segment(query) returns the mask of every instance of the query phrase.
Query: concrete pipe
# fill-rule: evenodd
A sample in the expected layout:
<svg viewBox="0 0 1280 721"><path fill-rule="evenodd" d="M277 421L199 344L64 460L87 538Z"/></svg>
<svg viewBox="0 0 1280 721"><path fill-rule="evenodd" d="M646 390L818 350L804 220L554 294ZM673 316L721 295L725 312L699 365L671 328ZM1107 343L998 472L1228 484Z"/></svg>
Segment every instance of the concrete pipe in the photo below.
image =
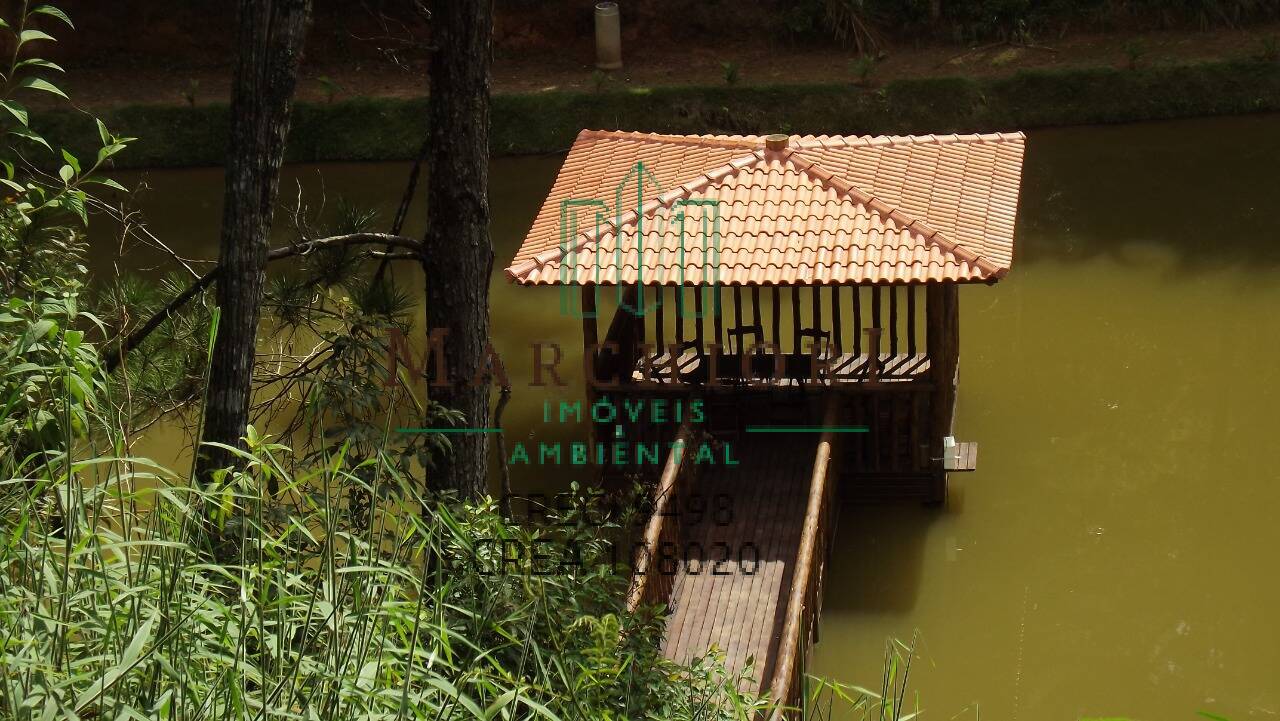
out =
<svg viewBox="0 0 1280 721"><path fill-rule="evenodd" d="M616 70L622 67L619 8L617 2L598 2L595 7L595 32L597 56L597 67L604 70Z"/></svg>

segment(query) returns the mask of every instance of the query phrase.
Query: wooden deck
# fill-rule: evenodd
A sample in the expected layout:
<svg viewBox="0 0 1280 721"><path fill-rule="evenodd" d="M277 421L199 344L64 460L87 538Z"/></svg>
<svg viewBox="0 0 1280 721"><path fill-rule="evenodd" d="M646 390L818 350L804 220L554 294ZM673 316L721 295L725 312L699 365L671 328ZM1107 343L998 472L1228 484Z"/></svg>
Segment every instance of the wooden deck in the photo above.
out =
<svg viewBox="0 0 1280 721"><path fill-rule="evenodd" d="M816 436L806 437L779 437L740 445L740 465L704 470L697 482L680 494L681 544L672 590L663 653L670 659L687 662L714 647L726 653L726 665L735 675L752 663L750 677L743 690L766 691L774 673L805 516ZM689 509L705 506L708 510L695 516Z"/></svg>
<svg viewBox="0 0 1280 721"><path fill-rule="evenodd" d="M878 476L864 451L869 433L846 433L838 430L849 424L903 413L869 413L867 403L854 402L861 398L829 390L790 409L804 418L823 418L819 426L793 423L782 400L764 406L744 402L738 405L739 416L796 427L790 432L758 434L710 413L700 426L682 425L654 491L654 505L639 546L627 606L633 610L643 605L667 609L662 654L684 664L715 649L724 654L725 664L744 691L763 693L786 706L770 714L772 721L798 718L796 708L803 697L806 658L817 639L827 559L837 520L838 486L846 481L903 494L905 485L927 501L938 476L922 466L917 479L891 467ZM694 454L675 450L695 447L713 437L733 444L737 465L701 465L693 462ZM950 470L970 469L976 461L976 444L966 443L958 446Z"/></svg>
<svg viewBox="0 0 1280 721"><path fill-rule="evenodd" d="M960 442L951 455L944 459L944 467L949 471L968 472L976 470L977 458L977 442Z"/></svg>
<svg viewBox="0 0 1280 721"><path fill-rule="evenodd" d="M803 691L804 662L816 637L826 559L833 533L836 476L833 452L841 435L827 430L819 434L802 432L749 436L738 440L736 465L702 466L690 461L691 454L672 451L656 487L654 508L645 530L628 599L630 610L644 604L668 609L662 651L666 657L686 663L716 648L743 691L762 692L795 708ZM677 448L705 440L706 432L684 425L677 435ZM836 425L839 405L834 396L827 399L824 426ZM780 707L770 716L777 721L792 715Z"/></svg>

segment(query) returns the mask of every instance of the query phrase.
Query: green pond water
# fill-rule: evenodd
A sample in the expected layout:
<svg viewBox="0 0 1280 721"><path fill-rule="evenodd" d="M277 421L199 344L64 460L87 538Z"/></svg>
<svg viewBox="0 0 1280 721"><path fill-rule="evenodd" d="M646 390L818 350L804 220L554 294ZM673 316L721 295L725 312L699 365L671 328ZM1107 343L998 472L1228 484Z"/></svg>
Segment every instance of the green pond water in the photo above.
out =
<svg viewBox="0 0 1280 721"><path fill-rule="evenodd" d="M1277 460L1280 400L1275 359L1280 350L1280 117L1249 117L1035 131L1029 136L1013 272L999 285L962 288L958 437L980 442L979 471L955 476L947 508L845 507L828 575L820 636L809 671L877 688L885 638L920 638L910 684L930 718L1051 719L1122 715L1138 719L1191 719L1202 708L1235 719L1280 719L1280 534ZM561 314L557 289L512 287L499 275L492 286L494 340L517 386L505 418L512 439L582 441L585 428L542 422L542 402L582 397L580 322ZM139 199L154 232L181 253L194 257L215 256L223 185L217 168L122 173L122 181L149 185ZM388 222L400 197L407 163L292 165L282 181L282 196L349 200L379 209ZM493 232L501 265L510 259L558 170L560 157L497 159L492 165ZM99 226L92 266L102 276L118 267L153 275L161 256L138 248L120 258L118 241ZM561 344L566 388L528 389L534 342ZM587 476L570 468L516 467L515 483L521 489L554 490ZM176 426L153 428L139 450L165 462L183 463L187 439ZM407 231L421 233L421 207ZM404 282L421 282L410 268Z"/></svg>

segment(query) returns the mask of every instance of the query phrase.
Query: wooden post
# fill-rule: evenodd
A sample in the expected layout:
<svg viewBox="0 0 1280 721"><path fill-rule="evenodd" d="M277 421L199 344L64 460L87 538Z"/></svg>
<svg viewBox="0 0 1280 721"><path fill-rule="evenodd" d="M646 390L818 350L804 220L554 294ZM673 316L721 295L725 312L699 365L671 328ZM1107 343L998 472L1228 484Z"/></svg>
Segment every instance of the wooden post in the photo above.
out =
<svg viewBox="0 0 1280 721"><path fill-rule="evenodd" d="M841 305L841 294L844 286L836 285L833 289L831 301L833 341L835 346L834 355L838 358L843 352L842 320Z"/></svg>
<svg viewBox="0 0 1280 721"><path fill-rule="evenodd" d="M918 345L916 337L917 333L916 310L916 299L918 290L918 286L910 284L907 288L907 340L908 346L907 351L908 355L913 356L916 354Z"/></svg>
<svg viewBox="0 0 1280 721"><path fill-rule="evenodd" d="M822 285L814 285L810 290L811 294L812 310L812 326L815 332L820 332L823 330L822 321Z"/></svg>
<svg viewBox="0 0 1280 721"><path fill-rule="evenodd" d="M882 393L873 393L869 398L871 424L869 436L871 464L870 470L881 471L881 462L886 438L891 438L896 429L890 427L886 436L885 429L881 427L881 405ZM879 326L879 287L873 289L872 295L875 320L873 325L865 330L867 337L867 350L868 358L865 383L869 386L875 386L879 383L881 338L882 330Z"/></svg>
<svg viewBox="0 0 1280 721"><path fill-rule="evenodd" d="M635 284L622 289L619 295L619 303L606 332L605 343L617 343L617 348L612 367L617 373L618 386L609 392L621 395L628 392L628 387L636 382L633 377L641 351L641 342L639 334L643 332L643 318L632 311L637 308L638 292ZM592 442L615 438L613 424L603 424L597 425L593 423ZM607 463L601 470L602 481L611 482L620 476L620 468ZM636 437L632 436L623 440L635 443ZM593 403L597 398L589 398Z"/></svg>
<svg viewBox="0 0 1280 721"><path fill-rule="evenodd" d="M591 379L597 377L598 363L598 321L596 309L596 285L582 285L580 309L582 315L583 337L583 357L586 398L589 409L597 399L597 389ZM588 424L589 446L593 448L599 440L597 427L593 424Z"/></svg>
<svg viewBox="0 0 1280 721"><path fill-rule="evenodd" d="M635 300L632 306L634 309L633 319L634 331L637 349L646 342L646 314L647 295L648 293L642 285L633 286L635 289Z"/></svg>
<svg viewBox="0 0 1280 721"><path fill-rule="evenodd" d="M800 333L801 327L801 307L799 285L791 285L792 325L793 354L799 355L802 351L802 341Z"/></svg>
<svg viewBox="0 0 1280 721"><path fill-rule="evenodd" d="M771 288L773 335L775 347L775 353L782 354L782 346L780 318L780 303L781 287L774 284Z"/></svg>
<svg viewBox="0 0 1280 721"><path fill-rule="evenodd" d="M642 339L638 336L637 321L643 323L643 318L634 314L629 308L635 309L638 297L638 286L632 285L625 289L609 333L612 336L616 324L620 342L622 361L620 371L620 379L623 384L632 383L632 374L639 359L640 346ZM608 340L614 340L611 336Z"/></svg>
<svg viewBox="0 0 1280 721"><path fill-rule="evenodd" d="M713 317L713 330L714 338L711 345L723 345L724 341L723 331L722 308L723 295L721 286L714 284L710 286Z"/></svg>
<svg viewBox="0 0 1280 721"><path fill-rule="evenodd" d="M853 288L852 304L853 316L853 321L852 336L854 345L853 352L855 356L861 355L862 351L862 324L861 303L862 287L855 285Z"/></svg>
<svg viewBox="0 0 1280 721"><path fill-rule="evenodd" d="M735 328L741 329L743 323L741 286L734 285L733 289L734 317Z"/></svg>
<svg viewBox="0 0 1280 721"><path fill-rule="evenodd" d="M831 516L838 473L833 459L839 458L838 434L827 431L820 439L810 480L805 515L796 557L794 575L787 598L783 628L778 643L778 655L772 679L765 680L772 698L790 706L799 706L804 693L804 670L805 660L813 641L820 614L821 594L825 569L833 533ZM839 418L836 396L830 396L822 420L826 426L836 425ZM791 717L783 709L775 709L769 717L769 721L783 721Z"/></svg>
<svg viewBox="0 0 1280 721"><path fill-rule="evenodd" d="M685 327L684 325L686 312L685 307L685 290L684 286L674 286L673 291L676 302L675 335L675 340L677 345L683 345L685 338Z"/></svg>
<svg viewBox="0 0 1280 721"><path fill-rule="evenodd" d="M867 384L877 384L880 370L880 341L882 329L878 327L867 328L865 332L868 338L868 347Z"/></svg>
<svg viewBox="0 0 1280 721"><path fill-rule="evenodd" d="M955 283L928 284L926 294L927 334L927 349L930 359L930 378L933 388L930 394L929 455L933 478L929 501L933 503L943 503L946 493L946 475L943 454L943 439L953 433L958 365L959 336L958 287Z"/></svg>
<svg viewBox="0 0 1280 721"><path fill-rule="evenodd" d="M695 339L698 355L704 354L704 317L705 311L703 299L703 289L700 287L695 287L694 291L695 313Z"/></svg>
<svg viewBox="0 0 1280 721"><path fill-rule="evenodd" d="M893 363L892 357L896 356L898 352L898 297L899 295L898 286L888 285L889 299L889 321L888 325L889 333L889 354Z"/></svg>
<svg viewBox="0 0 1280 721"><path fill-rule="evenodd" d="M583 359L585 375L587 379L587 397L589 402L594 402L594 388L589 380L595 375L596 363L595 349L598 344L598 327L596 313L596 285L583 285L581 289L581 298L580 309L582 317L583 337Z"/></svg>
<svg viewBox="0 0 1280 721"><path fill-rule="evenodd" d="M666 343L665 332L664 302L665 286L658 285L654 287L657 298L657 303L655 311L655 354L659 356L664 352Z"/></svg>

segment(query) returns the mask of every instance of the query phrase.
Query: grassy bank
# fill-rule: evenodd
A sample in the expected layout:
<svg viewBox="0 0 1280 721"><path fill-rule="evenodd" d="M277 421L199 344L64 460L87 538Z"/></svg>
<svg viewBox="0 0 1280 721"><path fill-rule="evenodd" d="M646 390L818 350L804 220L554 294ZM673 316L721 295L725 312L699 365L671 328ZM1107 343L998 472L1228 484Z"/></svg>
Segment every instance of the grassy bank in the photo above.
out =
<svg viewBox="0 0 1280 721"><path fill-rule="evenodd" d="M501 155L565 150L581 128L626 129L691 133L913 133L1006 130L1061 125L1134 121L1280 110L1280 62L1234 61L1132 69L1096 68L1051 71L1031 70L996 78L945 78L900 80L872 89L843 84L634 88L588 92L549 92L495 95L493 103L493 151ZM421 141L425 99L367 98L329 103L298 104L287 156L293 161L406 159L412 157ZM140 138L124 161L134 167L217 165L224 156L228 110L222 103L194 107L138 105L102 113L112 131ZM49 136L73 148L91 147L97 135L90 116L73 111L44 111L37 118Z"/></svg>

